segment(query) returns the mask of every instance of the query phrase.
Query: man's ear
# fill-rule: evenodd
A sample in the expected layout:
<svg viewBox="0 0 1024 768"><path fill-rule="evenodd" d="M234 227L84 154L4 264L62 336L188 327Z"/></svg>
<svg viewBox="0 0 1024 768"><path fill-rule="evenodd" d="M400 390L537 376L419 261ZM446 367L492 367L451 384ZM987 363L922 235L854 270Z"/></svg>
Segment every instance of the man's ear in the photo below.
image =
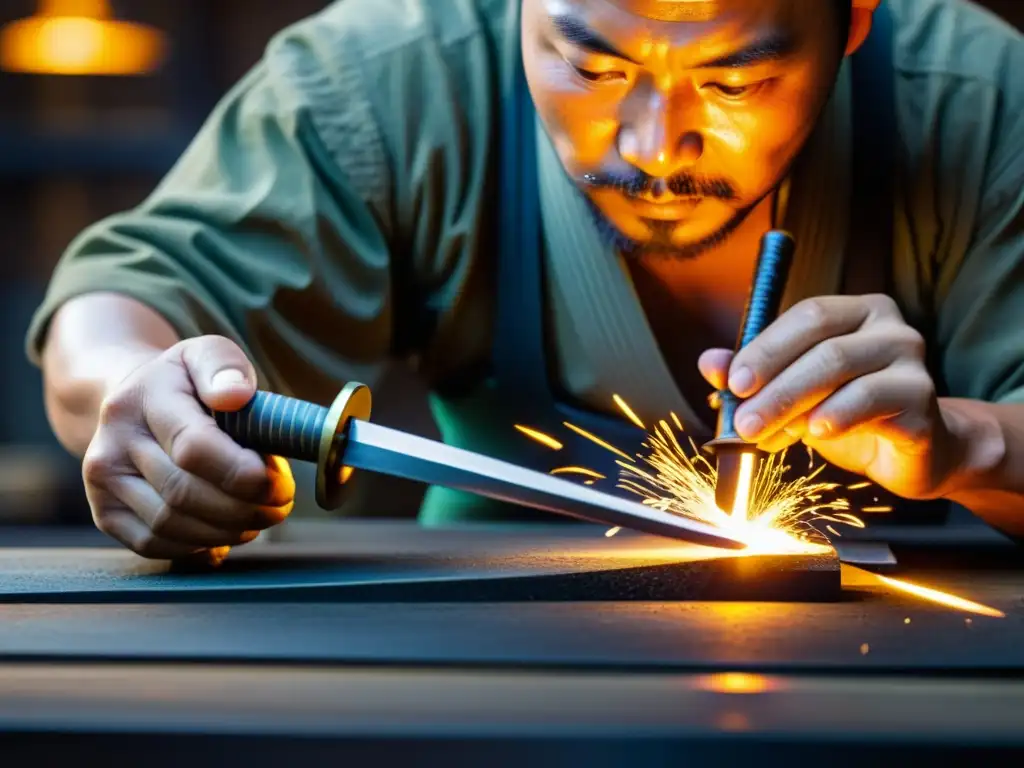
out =
<svg viewBox="0 0 1024 768"><path fill-rule="evenodd" d="M867 38L871 30L873 14L882 0L850 0L853 4L850 27L845 55L849 56L855 53Z"/></svg>

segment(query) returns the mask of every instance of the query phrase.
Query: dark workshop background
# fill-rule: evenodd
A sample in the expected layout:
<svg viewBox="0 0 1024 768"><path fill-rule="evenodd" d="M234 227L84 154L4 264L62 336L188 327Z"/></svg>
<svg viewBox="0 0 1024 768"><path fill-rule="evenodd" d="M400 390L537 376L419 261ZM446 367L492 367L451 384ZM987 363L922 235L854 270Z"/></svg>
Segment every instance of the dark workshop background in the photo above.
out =
<svg viewBox="0 0 1024 768"><path fill-rule="evenodd" d="M0 25L33 16L44 7L94 12L109 10L116 19L148 24L164 36L171 54L156 72L140 76L53 75L0 71L0 357L0 523L88 523L77 462L66 455L52 437L43 410L39 373L24 360L23 333L57 259L70 240L91 222L139 202L174 161L219 97L258 59L268 38L277 30L328 5L328 0L27 0L0 0ZM434 434L416 386L397 373L377 388L374 417L379 421L429 435ZM420 491L414 486L364 476L353 504L363 512L413 513ZM987 0L984 4L1024 28L1024 0ZM300 514L317 514L310 501L311 475L299 467Z"/></svg>

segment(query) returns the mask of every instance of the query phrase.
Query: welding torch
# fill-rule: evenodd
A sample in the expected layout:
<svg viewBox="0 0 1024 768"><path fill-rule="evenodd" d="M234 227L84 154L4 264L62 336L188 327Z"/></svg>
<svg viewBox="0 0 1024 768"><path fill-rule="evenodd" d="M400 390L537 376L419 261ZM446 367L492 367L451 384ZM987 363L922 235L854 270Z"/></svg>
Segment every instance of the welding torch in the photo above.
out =
<svg viewBox="0 0 1024 768"><path fill-rule="evenodd" d="M715 456L717 466L715 494L718 507L727 514L745 518L756 471L764 454L754 444L744 441L738 434L735 427L736 412L742 401L727 388L716 393L718 416L715 437L703 447ZM766 233L761 240L751 288L745 308L735 348L737 353L745 347L776 319L786 285L795 250L795 241L789 233L777 229Z"/></svg>

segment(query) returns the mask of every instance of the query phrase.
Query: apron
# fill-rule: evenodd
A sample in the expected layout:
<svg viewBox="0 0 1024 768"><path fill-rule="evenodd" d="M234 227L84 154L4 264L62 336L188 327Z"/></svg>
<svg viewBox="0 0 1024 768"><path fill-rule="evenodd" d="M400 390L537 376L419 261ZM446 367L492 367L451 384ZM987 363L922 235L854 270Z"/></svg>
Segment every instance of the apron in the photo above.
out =
<svg viewBox="0 0 1024 768"><path fill-rule="evenodd" d="M553 151L550 146L538 146L538 121L527 86L518 47L514 45L516 62L502 102L502 143L499 196L502 206L499 225L498 290L490 372L478 386L484 390L473 398L460 397L458 419L452 419L442 397L431 401L445 441L546 473L556 466L586 467L604 477L595 481L596 489L626 494L616 488L622 456L566 428L567 422L632 456L640 451L648 433L628 420L597 412L569 400L554 388L550 325L545 294L545 238L541 212L543 180L538 171L538 152ZM849 252L858 257L844 259L842 285L844 294L891 292L891 255L893 244L893 146L896 133L892 67L893 22L884 1L877 11L871 36L852 58L853 112L852 212L857 221L874 223L850 229ZM463 520L559 522L568 518L497 503L484 504L469 495L436 487L429 489L420 520L428 525ZM880 490L868 504L894 506L898 511L878 522L939 522L945 519L949 504L910 504ZM514 432L514 424L532 427L556 436L563 446L558 451ZM857 482L863 479L837 470L836 481Z"/></svg>

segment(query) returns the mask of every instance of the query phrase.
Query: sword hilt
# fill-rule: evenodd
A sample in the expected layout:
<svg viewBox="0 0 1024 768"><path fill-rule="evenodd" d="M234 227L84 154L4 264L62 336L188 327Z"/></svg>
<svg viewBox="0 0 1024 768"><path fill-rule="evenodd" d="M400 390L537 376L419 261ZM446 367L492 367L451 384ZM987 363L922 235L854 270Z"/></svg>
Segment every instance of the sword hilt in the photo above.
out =
<svg viewBox="0 0 1024 768"><path fill-rule="evenodd" d="M219 427L241 446L263 454L314 463L318 461L319 447L329 409L314 403L265 391L257 391L254 397L241 410L230 412L216 412L212 414Z"/></svg>
<svg viewBox="0 0 1024 768"><path fill-rule="evenodd" d="M345 386L329 408L314 403L261 390L240 410L228 412L212 412L212 416L220 428L242 447L264 454L317 464L316 502L327 511L340 506L343 487L351 475L351 469L343 465L344 437L350 418L369 420L372 401L370 390L363 384L352 382Z"/></svg>

